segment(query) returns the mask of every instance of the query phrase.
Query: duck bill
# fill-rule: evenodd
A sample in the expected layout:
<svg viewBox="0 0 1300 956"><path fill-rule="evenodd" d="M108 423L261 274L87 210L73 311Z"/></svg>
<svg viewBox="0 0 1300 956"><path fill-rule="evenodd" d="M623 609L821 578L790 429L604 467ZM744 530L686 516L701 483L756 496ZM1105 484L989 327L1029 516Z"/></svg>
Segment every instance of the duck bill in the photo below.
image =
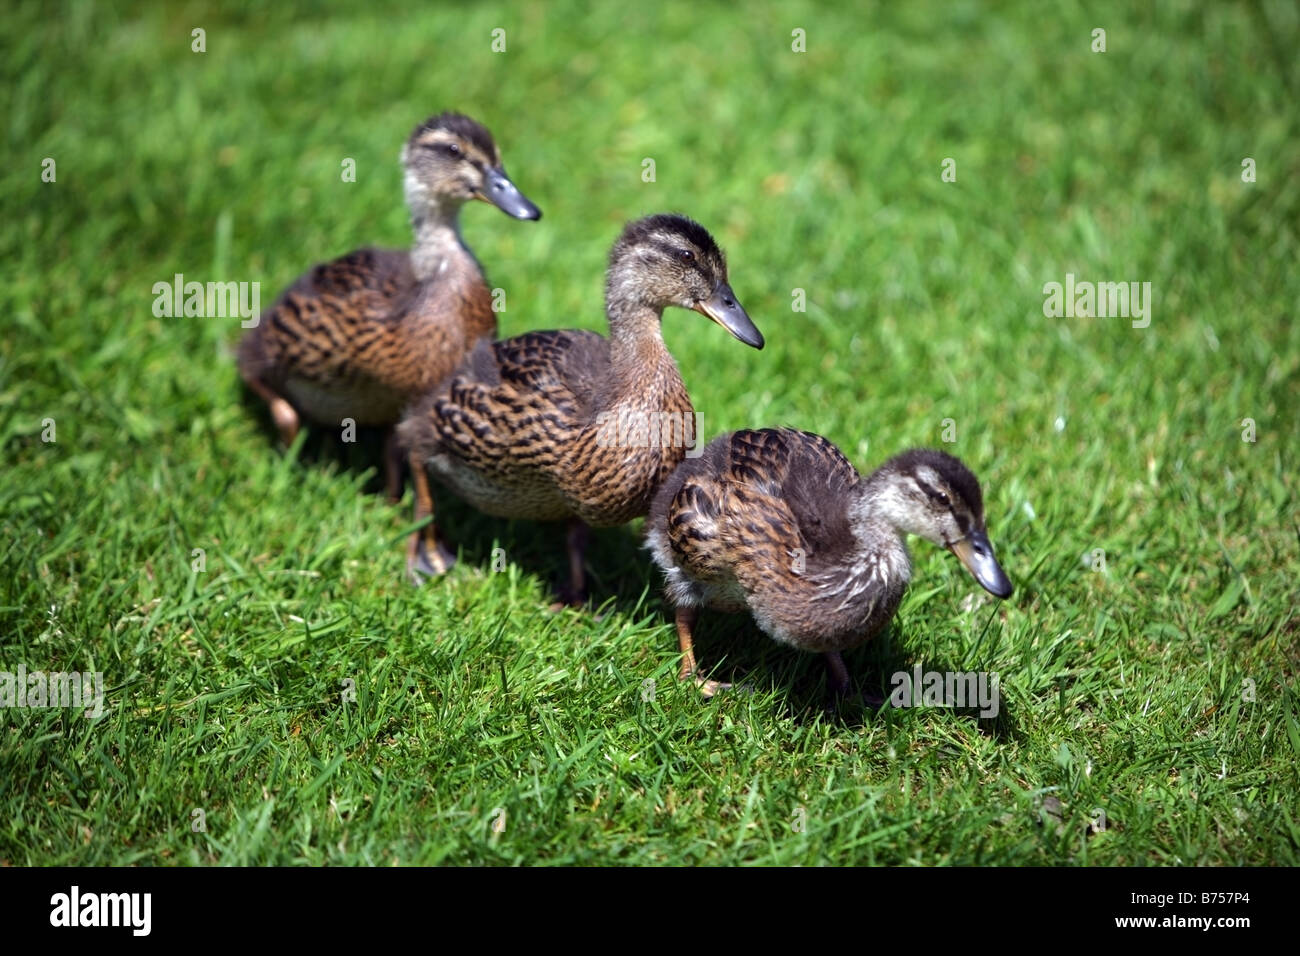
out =
<svg viewBox="0 0 1300 956"><path fill-rule="evenodd" d="M949 546L952 551L981 586L996 597L1005 599L1013 593L1013 586L996 560L992 547L985 532L978 529L967 537Z"/></svg>
<svg viewBox="0 0 1300 956"><path fill-rule="evenodd" d="M519 190L508 177L502 167L487 170L485 177L484 190L480 197L514 218L524 220L537 220L541 218L541 211L526 197Z"/></svg>
<svg viewBox="0 0 1300 956"><path fill-rule="evenodd" d="M706 316L725 329L738 340L756 349L763 349L765 342L764 337L750 319L728 284L724 283L717 288L709 299L695 304L695 310Z"/></svg>

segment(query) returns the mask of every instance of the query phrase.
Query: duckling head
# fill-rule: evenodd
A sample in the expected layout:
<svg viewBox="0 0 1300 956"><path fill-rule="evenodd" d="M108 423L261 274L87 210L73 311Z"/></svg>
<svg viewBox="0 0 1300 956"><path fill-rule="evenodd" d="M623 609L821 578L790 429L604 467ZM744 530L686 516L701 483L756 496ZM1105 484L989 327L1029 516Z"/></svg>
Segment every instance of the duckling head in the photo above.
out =
<svg viewBox="0 0 1300 956"><path fill-rule="evenodd" d="M466 201L477 200L489 202L516 219L537 220L542 216L540 210L520 192L506 174L498 147L487 129L469 117L454 112L444 112L427 120L415 129L402 149L401 160L405 171L404 182L407 201L415 218L453 215Z"/></svg>
<svg viewBox="0 0 1300 956"><path fill-rule="evenodd" d="M959 459L938 450L914 449L890 459L864 482L864 497L873 513L880 514L900 531L917 535L953 552L982 587L999 598L1009 597L1014 588L997 561L986 531L981 489L977 479Z"/></svg>
<svg viewBox="0 0 1300 956"><path fill-rule="evenodd" d="M606 296L612 317L626 309L635 310L648 309L660 314L665 307L675 306L701 313L721 326L742 342L757 349L763 349L764 339L736 298L729 284L724 254L705 227L681 215L658 214L630 222L612 248L607 276Z"/></svg>

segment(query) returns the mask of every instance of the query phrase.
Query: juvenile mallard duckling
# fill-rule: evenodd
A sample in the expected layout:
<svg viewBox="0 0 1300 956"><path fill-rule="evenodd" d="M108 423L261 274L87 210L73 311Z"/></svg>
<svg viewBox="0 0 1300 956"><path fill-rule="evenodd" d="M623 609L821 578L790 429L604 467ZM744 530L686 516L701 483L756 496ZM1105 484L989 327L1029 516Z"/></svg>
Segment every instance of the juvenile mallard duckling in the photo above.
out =
<svg viewBox="0 0 1300 956"><path fill-rule="evenodd" d="M753 348L763 348L763 338L731 291L724 255L705 228L682 216L660 214L629 223L613 246L605 282L609 338L579 330L530 332L504 341L479 343L454 375L418 403L398 427L400 441L409 449L412 474L427 473L479 510L500 517L569 522L570 584L560 595L566 603L584 603L586 591L583 557L588 527L613 527L646 514L653 492L693 446L693 409L676 364L662 338L661 319L664 308L675 306L701 312ZM408 567L413 574L439 574L455 562L431 522L409 540ZM433 501L426 485L417 480L416 520L433 516ZM636 423L653 425L653 437Z"/></svg>
<svg viewBox="0 0 1300 956"><path fill-rule="evenodd" d="M241 341L238 354L239 371L251 389L265 400L286 445L296 436L301 418L337 427L350 418L356 425L389 427L385 458L388 494L393 500L400 496L400 460L390 432L408 403L450 373L481 337L496 337L497 325L490 292L478 261L461 239L458 222L461 207L470 200L488 201L516 219L537 220L541 213L506 176L498 148L487 130L469 117L445 112L418 125L403 148L404 186L416 240L411 252L365 248L313 268L288 288Z"/></svg>
<svg viewBox="0 0 1300 956"><path fill-rule="evenodd" d="M748 610L761 630L780 643L825 655L833 691L838 695L848 690L850 679L840 653L866 642L882 629L896 612L911 577L911 561L903 535L915 534L952 551L983 588L1001 599L1010 596L1013 588L996 559L986 531L981 487L959 459L938 450L914 449L892 458L863 478L834 444L822 436L790 429L741 430L714 438L699 457L684 461L656 493L647 523L647 546L665 575L667 596L674 607L682 658L680 679L694 679L708 697L726 685L697 676L692 632L700 606L731 612Z"/></svg>

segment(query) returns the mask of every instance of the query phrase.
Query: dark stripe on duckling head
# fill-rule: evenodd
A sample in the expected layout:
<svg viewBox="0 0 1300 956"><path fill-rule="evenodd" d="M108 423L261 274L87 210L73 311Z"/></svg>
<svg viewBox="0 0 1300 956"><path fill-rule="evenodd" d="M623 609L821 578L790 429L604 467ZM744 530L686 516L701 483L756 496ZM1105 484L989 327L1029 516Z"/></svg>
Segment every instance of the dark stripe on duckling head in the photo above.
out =
<svg viewBox="0 0 1300 956"><path fill-rule="evenodd" d="M947 495L931 485L915 474L910 474L913 480L926 494L930 498L934 501L946 505L949 503Z"/></svg>
<svg viewBox="0 0 1300 956"><path fill-rule="evenodd" d="M632 247L650 245L674 257L680 247L674 246L670 237L681 237L702 255L712 259L725 269L725 256L709 232L700 224L684 216L673 214L657 214L627 223L611 252L611 261L618 258Z"/></svg>
<svg viewBox="0 0 1300 956"><path fill-rule="evenodd" d="M449 132L472 144L495 163L499 163L500 159L495 142L487 129L476 121L465 115L449 111L431 117L416 127L409 139L413 142L424 133L434 131L444 131Z"/></svg>
<svg viewBox="0 0 1300 956"><path fill-rule="evenodd" d="M912 477L932 496L937 493L936 489L929 487L917 476L920 468L929 468L938 474L956 494L962 498L967 509L979 520L983 515L982 491L977 479L958 458L936 449L912 449L897 456L893 462L898 471Z"/></svg>
<svg viewBox="0 0 1300 956"><path fill-rule="evenodd" d="M972 522L965 507L957 509L947 494L937 489L915 474L911 474L911 478L915 483L935 504L945 508L956 523L963 536L969 535Z"/></svg>

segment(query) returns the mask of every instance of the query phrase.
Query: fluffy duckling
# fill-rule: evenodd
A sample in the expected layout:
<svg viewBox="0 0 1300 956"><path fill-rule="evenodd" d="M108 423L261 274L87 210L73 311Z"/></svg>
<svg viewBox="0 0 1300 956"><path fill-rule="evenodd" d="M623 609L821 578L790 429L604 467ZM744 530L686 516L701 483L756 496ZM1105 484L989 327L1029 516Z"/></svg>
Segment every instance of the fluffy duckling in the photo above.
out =
<svg viewBox="0 0 1300 956"><path fill-rule="evenodd" d="M646 514L654 492L694 444L693 409L676 364L662 338L661 319L664 308L675 306L703 313L746 344L760 350L765 342L730 288L724 255L706 229L687 218L662 213L629 223L612 248L605 284L609 339L591 331L534 331L504 341L480 342L456 373L416 406L397 429L415 475L425 471L480 511L500 517L569 522L570 583L560 594L563 603L583 604L586 593L583 559L588 527L613 527ZM413 574L439 575L455 562L430 521L408 544L408 567ZM433 502L426 483L417 482L416 520L433 516Z"/></svg>
<svg viewBox="0 0 1300 956"><path fill-rule="evenodd" d="M700 607L750 612L759 628L779 643L825 655L832 689L839 696L849 688L849 676L840 653L866 642L884 627L896 612L911 577L911 561L903 536L913 533L953 552L982 587L1000 599L1010 596L1013 588L996 559L986 531L981 488L973 474L956 458L938 450L914 449L894 457L864 478L824 436L788 429L741 430L714 438L699 457L684 461L656 493L647 523L647 546L665 575L667 596L676 609L676 624L682 656L680 678L695 680L707 697L728 686L696 675L692 630Z"/></svg>
<svg viewBox="0 0 1300 956"><path fill-rule="evenodd" d="M301 417L337 427L348 417L357 424L389 427L385 459L388 494L394 501L400 494L400 460L390 432L408 403L451 373L479 338L496 336L497 324L490 292L479 263L460 237L458 221L461 207L471 199L490 202L515 219L536 220L542 214L507 177L498 148L487 129L467 116L444 112L417 126L403 147L404 187L416 241L410 252L365 248L311 269L286 290L241 341L237 359L242 378L266 403L286 445L295 438Z"/></svg>

